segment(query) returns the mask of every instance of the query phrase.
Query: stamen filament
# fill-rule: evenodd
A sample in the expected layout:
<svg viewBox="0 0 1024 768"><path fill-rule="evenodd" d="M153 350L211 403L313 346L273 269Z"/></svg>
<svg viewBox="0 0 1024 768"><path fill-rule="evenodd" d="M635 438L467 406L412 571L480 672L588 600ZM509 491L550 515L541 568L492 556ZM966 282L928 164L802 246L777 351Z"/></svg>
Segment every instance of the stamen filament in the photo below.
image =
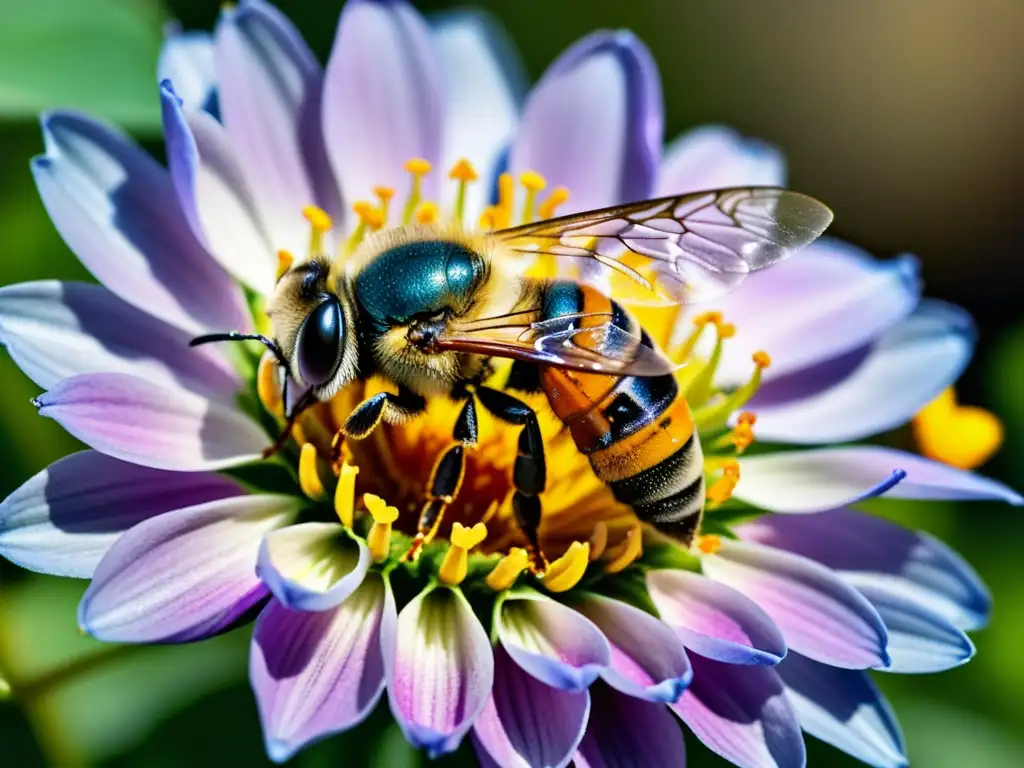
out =
<svg viewBox="0 0 1024 768"><path fill-rule="evenodd" d="M589 543L574 541L563 555L548 566L543 582L545 587L548 591L557 593L568 591L578 583L585 573L589 560Z"/></svg>
<svg viewBox="0 0 1024 768"><path fill-rule="evenodd" d="M521 223L530 223L534 218L535 213L534 209L537 193L541 191L546 187L547 183L544 177L537 172L527 170L520 175L519 181L526 191Z"/></svg>
<svg viewBox="0 0 1024 768"><path fill-rule="evenodd" d="M413 158L405 163L404 168L412 177L412 186L406 202L403 217L403 224L407 225L412 222L413 216L422 199L422 179L432 168L431 163L423 158Z"/></svg>
<svg viewBox="0 0 1024 768"><path fill-rule="evenodd" d="M543 221L554 218L557 208L567 202L570 197L570 192L565 186L558 186L551 191L547 197L538 208L538 218Z"/></svg>
<svg viewBox="0 0 1024 768"><path fill-rule="evenodd" d="M449 546L438 572L438 578L447 584L454 586L460 584L466 577L468 569L468 552L484 541L487 535L487 527L482 523L477 523L471 528L467 528L458 522L454 522L449 539Z"/></svg>
<svg viewBox="0 0 1024 768"><path fill-rule="evenodd" d="M675 349L668 350L669 355L675 360L683 361L689 358L703 333L706 326L712 323L717 325L722 322L722 316L720 312L712 311L701 314L693 318L694 328L682 345Z"/></svg>
<svg viewBox="0 0 1024 768"><path fill-rule="evenodd" d="M511 221L515 189L514 179L510 173L504 173L499 176L498 183L498 202L496 206L492 206L493 216L492 229L502 229L508 227Z"/></svg>
<svg viewBox="0 0 1024 768"><path fill-rule="evenodd" d="M460 224L464 222L466 191L468 184L476 181L478 177L476 172L471 163L467 159L462 158L453 166L449 173L449 178L457 181L458 185L455 209L455 218Z"/></svg>
<svg viewBox="0 0 1024 768"><path fill-rule="evenodd" d="M380 201L380 210L382 226L387 224L389 216L389 205L391 200L395 194L395 189L383 186L376 186L373 191Z"/></svg>
<svg viewBox="0 0 1024 768"><path fill-rule="evenodd" d="M763 370L770 366L771 360L767 353L760 351L751 356L756 367L749 381L729 395L721 402L715 405L696 412L694 416L696 422L702 432L708 432L724 428L727 424L731 414L745 405L757 391L761 384Z"/></svg>
<svg viewBox="0 0 1024 768"><path fill-rule="evenodd" d="M717 334L714 348L706 364L690 383L686 393L687 399L692 406L696 407L706 403L714 392L713 383L721 358L724 341L735 334L735 326L730 323L725 323L716 318L715 323Z"/></svg>
<svg viewBox="0 0 1024 768"><path fill-rule="evenodd" d="M382 212L373 206L369 201L362 200L354 202L351 209L359 217L359 222L351 234L346 244L347 253L353 252L363 240L369 230L379 229L384 224Z"/></svg>

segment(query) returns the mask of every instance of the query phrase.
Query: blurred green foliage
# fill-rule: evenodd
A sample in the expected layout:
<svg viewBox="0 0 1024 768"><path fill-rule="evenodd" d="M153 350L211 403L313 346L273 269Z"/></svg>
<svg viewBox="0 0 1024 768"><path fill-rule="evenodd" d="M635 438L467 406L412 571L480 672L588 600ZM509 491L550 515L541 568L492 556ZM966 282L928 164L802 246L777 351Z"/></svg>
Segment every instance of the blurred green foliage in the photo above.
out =
<svg viewBox="0 0 1024 768"><path fill-rule="evenodd" d="M248 629L193 646L136 649L101 645L77 633L74 610L85 583L33 576L0 561L0 700L13 691L14 699L0 705L0 763L16 767L98 765L112 768L266 764L255 707L246 681ZM0 180L1 284L41 278L90 279L55 233L34 191L27 160L42 150L34 114L53 106L74 107L99 114L132 130L159 155L159 116L154 71L164 19L180 18L187 27L211 27L219 4L210 0L171 0L169 11L149 0L0 0ZM992 626L975 635L979 655L967 666L938 676L877 676L902 718L913 764L929 768L1020 765L1024 747L1024 712L1018 703L1024 686L1024 602L1017 597L1024 525L1017 510L994 504L875 502L873 511L938 535L964 553L992 588L996 606ZM769 59L729 48L730 60L719 70L712 54L735 31L751 40L765 36L753 17L725 4L714 13L695 0L680 4L678 24L666 24L661 0L636 1L626 10L613 0L589 3L585 15L577 2L489 2L522 50L532 77L571 39L596 26L635 26L664 61L670 135L707 119L725 119L784 144L799 186L833 200L823 189L845 194L843 163L823 168L801 137L817 129L799 95L782 93L777 111L741 107L764 104L757 82L745 87L748 66L770 74ZM963 401L990 406L1005 419L1006 447L985 471L1020 488L1024 445L1024 324L1018 298L1021 272L1010 275L994 261L973 260L968 281L964 258L935 262L925 252L927 277L936 278L948 298L963 303L980 317L984 339L977 362L963 383ZM5 402L0 411L0 437L6 447L0 467L0 494L5 495L31 475L77 446L54 422L38 418L27 401L38 392L5 355L0 355L0 380ZM293 762L301 766L363 765L402 768L426 763L406 745L383 703L362 727L306 750ZM321 56L328 51L339 1L287 0L279 5L296 21ZM907 242L888 239L889 229L845 229L839 205L839 233L861 242L881 242L890 253L907 247ZM853 761L810 739L810 765L854 765ZM962 216L958 244L992 234L984 222ZM722 765L692 738L688 742L690 765ZM472 756L466 750L437 762L442 767L473 764ZM910 449L909 433L899 432L891 440ZM425 10L448 8L449 2L421 2ZM801 3L791 1L784 6L795 20ZM679 67L688 64L694 75L680 81ZM1020 243L1006 236L1003 248L1020 249ZM722 81L705 76L713 70L722 73Z"/></svg>

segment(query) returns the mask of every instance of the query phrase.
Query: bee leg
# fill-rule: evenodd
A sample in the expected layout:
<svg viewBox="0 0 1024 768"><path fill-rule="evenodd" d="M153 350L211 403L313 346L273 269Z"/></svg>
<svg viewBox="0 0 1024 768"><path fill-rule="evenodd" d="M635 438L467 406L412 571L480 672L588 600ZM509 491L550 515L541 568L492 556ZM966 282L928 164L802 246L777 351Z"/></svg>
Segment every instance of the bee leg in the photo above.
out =
<svg viewBox="0 0 1024 768"><path fill-rule="evenodd" d="M435 463L428 486L427 500L422 508L415 538L403 560L416 560L424 546L433 539L447 509L457 495L463 479L465 470L465 448L476 444L478 440L478 422L474 398L466 392L466 399L454 426L453 436L459 442L450 447Z"/></svg>
<svg viewBox="0 0 1024 768"><path fill-rule="evenodd" d="M485 387L477 387L476 394L484 408L501 421L522 427L519 437L517 455L513 469L513 480L514 492L512 500L513 509L518 525L527 540L532 572L541 577L548 565L539 544L539 527L542 515L542 509L539 494L546 487L546 464L543 441L536 415L529 405L501 391Z"/></svg>
<svg viewBox="0 0 1024 768"><path fill-rule="evenodd" d="M369 435L382 420L397 421L417 415L425 410L426 402L423 397L407 389L400 387L398 394L380 392L359 404L351 413L342 428L345 435L354 439L362 439Z"/></svg>

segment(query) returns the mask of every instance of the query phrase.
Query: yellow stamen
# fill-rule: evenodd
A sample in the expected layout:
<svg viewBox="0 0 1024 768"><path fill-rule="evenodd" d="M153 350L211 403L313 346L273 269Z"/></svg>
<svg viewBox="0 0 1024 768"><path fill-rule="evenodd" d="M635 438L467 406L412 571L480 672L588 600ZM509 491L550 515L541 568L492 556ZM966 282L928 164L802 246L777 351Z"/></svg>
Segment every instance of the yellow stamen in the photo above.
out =
<svg viewBox="0 0 1024 768"><path fill-rule="evenodd" d="M283 405L281 387L281 368L275 356L267 351L260 360L257 372L257 391L259 399L268 412L279 418L283 417Z"/></svg>
<svg viewBox="0 0 1024 768"><path fill-rule="evenodd" d="M330 231L333 225L331 218L323 209L313 205L310 205L303 208L302 214L310 224L312 229L310 243L310 255L313 256L323 253L323 237L326 232Z"/></svg>
<svg viewBox="0 0 1024 768"><path fill-rule="evenodd" d="M614 549L608 552L609 559L605 566L605 572L612 574L622 571L642 555L642 526L637 522L626 534L626 539Z"/></svg>
<svg viewBox="0 0 1024 768"><path fill-rule="evenodd" d="M733 447L737 454L742 454L755 440L753 428L754 416L748 412L744 412L740 415L737 425L728 433L718 438L712 445L714 450L723 450L729 447Z"/></svg>
<svg viewBox="0 0 1024 768"><path fill-rule="evenodd" d="M558 186L552 190L544 201L538 206L538 216L540 220L552 219L555 215L557 208L569 200L570 196L569 190L563 186Z"/></svg>
<svg viewBox="0 0 1024 768"><path fill-rule="evenodd" d="M720 313L708 313L710 322L714 323L716 330L716 342L708 361L690 383L686 391L687 399L693 407L697 407L707 402L714 392L713 383L721 358L723 347L723 342L735 334L735 326L730 323L724 323Z"/></svg>
<svg viewBox="0 0 1024 768"><path fill-rule="evenodd" d="M706 495L709 507L715 509L730 498L740 478L740 466L735 460L728 460L722 463L722 475L715 480L707 491Z"/></svg>
<svg viewBox="0 0 1024 768"><path fill-rule="evenodd" d="M707 432L725 427L731 414L745 405L757 391L761 384L763 371L771 365L770 355L763 351L754 352L752 358L756 368L747 382L729 395L720 403L696 412L694 417L701 430Z"/></svg>
<svg viewBox="0 0 1024 768"><path fill-rule="evenodd" d="M405 163L404 168L412 177L412 184L410 192L407 198L403 216L403 223L407 225L412 222L413 215L422 200L422 178L431 171L432 166L430 162L422 158L412 158Z"/></svg>
<svg viewBox="0 0 1024 768"><path fill-rule="evenodd" d="M484 210L479 219L478 226L483 231L492 231L498 228L496 223L498 219L499 214L497 206L492 205Z"/></svg>
<svg viewBox="0 0 1024 768"><path fill-rule="evenodd" d="M438 575L441 581L453 586L460 584L466 578L468 567L468 552L484 541L487 535L487 527L482 523L477 523L471 528L467 528L460 523L455 522L452 527L449 547L439 569Z"/></svg>
<svg viewBox="0 0 1024 768"><path fill-rule="evenodd" d="M360 468L345 461L342 465L335 492L334 501L334 509L343 526L347 528L352 528L354 520L355 490L356 479Z"/></svg>
<svg viewBox="0 0 1024 768"><path fill-rule="evenodd" d="M299 465L299 480L300 488L307 497L316 501L326 500L327 495L319 473L319 460L316 448L310 443L305 443L301 449Z"/></svg>
<svg viewBox="0 0 1024 768"><path fill-rule="evenodd" d="M389 215L389 205L391 200L395 194L395 189L383 186L376 186L373 191L380 201L380 206L379 210L381 215L382 222L382 226L387 223Z"/></svg>
<svg viewBox="0 0 1024 768"><path fill-rule="evenodd" d="M419 224L432 224L438 217L439 209L435 203L427 201L420 204L416 212L416 219Z"/></svg>
<svg viewBox="0 0 1024 768"><path fill-rule="evenodd" d="M594 527L589 541L590 547L590 560L593 561L601 557L607 547L608 537L608 525L603 521L599 521Z"/></svg>
<svg viewBox="0 0 1024 768"><path fill-rule="evenodd" d="M543 584L548 591L557 593L567 591L576 585L584 575L589 561L589 543L574 541L562 556L550 564L545 574Z"/></svg>
<svg viewBox="0 0 1024 768"><path fill-rule="evenodd" d="M669 353L674 360L684 361L691 355L705 328L710 324L719 324L722 320L722 316L720 312L716 311L701 313L693 318L694 329L678 349L669 350Z"/></svg>
<svg viewBox="0 0 1024 768"><path fill-rule="evenodd" d="M494 206L493 229L503 229L510 225L515 194L515 184L511 173L504 173L499 176L498 183L498 204Z"/></svg>
<svg viewBox="0 0 1024 768"><path fill-rule="evenodd" d="M522 173L519 178L521 185L525 188L526 192L522 216L522 223L528 223L532 221L535 213L534 209L537 193L545 188L547 183L543 176L536 172L528 170Z"/></svg>
<svg viewBox="0 0 1024 768"><path fill-rule="evenodd" d="M498 563L486 578L487 586L496 591L502 591L511 587L517 578L529 566L529 556L525 549L514 547Z"/></svg>
<svg viewBox="0 0 1024 768"><path fill-rule="evenodd" d="M474 167L467 159L463 158L456 162L449 172L449 178L458 182L458 186L455 209L455 216L456 220L462 224L464 217L466 190L468 184L476 181L478 177Z"/></svg>
<svg viewBox="0 0 1024 768"><path fill-rule="evenodd" d="M714 554L722 547L722 540L720 536L713 534L698 536L695 542L696 548L703 554Z"/></svg>
<svg viewBox="0 0 1024 768"><path fill-rule="evenodd" d="M293 254L286 250L277 250L277 256L278 262L275 281L279 281L287 272L291 267L295 260Z"/></svg>
<svg viewBox="0 0 1024 768"><path fill-rule="evenodd" d="M359 219L359 222L347 240L346 247L347 252L351 253L362 241L369 230L377 230L383 225L384 221L381 211L366 200L359 200L352 204L352 209Z"/></svg>
<svg viewBox="0 0 1024 768"><path fill-rule="evenodd" d="M367 537L367 544L374 562L380 562L387 558L390 548L390 541L393 523L397 520L399 513L396 507L387 505L381 497L371 494L363 494L364 503L374 520Z"/></svg>
<svg viewBox="0 0 1024 768"><path fill-rule="evenodd" d="M1004 433L1003 426L995 415L981 408L958 405L955 391L948 387L934 400L922 409L913 420L913 431L922 454L930 458L962 469L969 470L984 464L1002 444Z"/></svg>

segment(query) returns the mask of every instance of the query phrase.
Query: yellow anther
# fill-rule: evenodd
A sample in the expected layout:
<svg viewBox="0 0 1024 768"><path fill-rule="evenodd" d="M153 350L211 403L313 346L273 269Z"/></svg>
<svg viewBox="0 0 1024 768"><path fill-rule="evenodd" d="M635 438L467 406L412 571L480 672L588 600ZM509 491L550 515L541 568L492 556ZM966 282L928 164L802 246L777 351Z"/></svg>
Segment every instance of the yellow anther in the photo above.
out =
<svg viewBox="0 0 1024 768"><path fill-rule="evenodd" d="M638 522L627 532L625 540L607 553L607 561L604 568L607 573L613 574L622 571L640 557L643 551L642 542L642 526Z"/></svg>
<svg viewBox="0 0 1024 768"><path fill-rule="evenodd" d="M568 591L578 583L585 573L589 560L590 543L583 543L576 541L571 544L566 552L559 558L550 564L546 571L543 582L545 587L548 591L558 593Z"/></svg>
<svg viewBox="0 0 1024 768"><path fill-rule="evenodd" d="M718 326L719 337L724 340L734 337L736 332L736 328L734 324L730 323L720 323Z"/></svg>
<svg viewBox="0 0 1024 768"><path fill-rule="evenodd" d="M422 202L416 212L416 219L419 224L430 224L437 220L439 211L438 207L434 202Z"/></svg>
<svg viewBox="0 0 1024 768"><path fill-rule="evenodd" d="M360 468L345 461L342 465L334 497L334 506L336 514L343 525L348 528L352 528L354 520L355 488L356 479Z"/></svg>
<svg viewBox="0 0 1024 768"><path fill-rule="evenodd" d="M1001 446L1004 435L1003 426L996 416L986 410L976 407L958 405L954 389L948 387L937 398L922 409L913 420L913 430L922 455L958 468L969 470L981 465Z"/></svg>
<svg viewBox="0 0 1024 768"><path fill-rule="evenodd" d="M589 559L593 561L601 557L607 547L608 535L608 526L604 521L600 521L594 527L589 541L590 547Z"/></svg>
<svg viewBox="0 0 1024 768"><path fill-rule="evenodd" d="M754 432L749 422L739 422L732 432L731 437L732 442L736 449L737 453L741 453L747 449L754 441Z"/></svg>
<svg viewBox="0 0 1024 768"><path fill-rule="evenodd" d="M721 462L721 469L724 475L731 476L738 479L740 475L740 465L738 461L731 459Z"/></svg>
<svg viewBox="0 0 1024 768"><path fill-rule="evenodd" d="M487 534L487 527L482 523L476 523L472 528L468 528L457 522L453 524L450 539L450 544L438 572L439 579L450 585L458 585L465 579L468 568L468 552L483 542Z"/></svg>
<svg viewBox="0 0 1024 768"><path fill-rule="evenodd" d="M719 325L723 320L723 314L719 311L707 311L694 317L693 322L695 326L702 327L708 324L712 324Z"/></svg>
<svg viewBox="0 0 1024 768"><path fill-rule="evenodd" d="M721 476L712 483L706 494L708 503L712 509L719 506L731 497L740 478L739 464L732 459L723 463Z"/></svg>
<svg viewBox="0 0 1024 768"><path fill-rule="evenodd" d="M432 164L426 159L417 157L407 160L403 166L405 171L411 174L415 177L421 177L430 172L432 168Z"/></svg>
<svg viewBox="0 0 1024 768"><path fill-rule="evenodd" d="M738 424L746 424L752 427L756 422L757 418L755 414L749 411L742 411L738 416Z"/></svg>
<svg viewBox="0 0 1024 768"><path fill-rule="evenodd" d="M390 200L394 197L396 191L392 188L383 186L375 186L373 191L380 201L380 205L379 209L381 221L381 226L386 225L389 215ZM380 228L379 226L374 228Z"/></svg>
<svg viewBox="0 0 1024 768"><path fill-rule="evenodd" d="M457 181L466 183L476 181L478 177L475 169L471 163L465 158L461 158L453 165L449 172L449 178Z"/></svg>
<svg viewBox="0 0 1024 768"><path fill-rule="evenodd" d="M387 558L390 548L390 541L393 523L397 520L399 513L396 507L387 505L381 497L371 494L364 494L363 501L374 520L367 537L367 543L372 557L375 562L380 562Z"/></svg>
<svg viewBox="0 0 1024 768"><path fill-rule="evenodd" d="M512 586L517 578L529 566L529 557L526 550L517 547L511 549L498 563L486 578L487 586L496 591L502 591Z"/></svg>
<svg viewBox="0 0 1024 768"><path fill-rule="evenodd" d="M753 354L752 359L756 367L761 370L769 368L771 364L771 358L767 352L763 351L758 351Z"/></svg>
<svg viewBox="0 0 1024 768"><path fill-rule="evenodd" d="M538 206L538 216L540 220L546 220L554 217L557 209L569 200L570 194L569 190L563 186L558 186L552 190L543 202Z"/></svg>
<svg viewBox="0 0 1024 768"><path fill-rule="evenodd" d="M303 215L311 225L314 230L323 233L330 231L333 225L331 218L324 210L316 206L311 205L303 208Z"/></svg>
<svg viewBox="0 0 1024 768"><path fill-rule="evenodd" d="M277 250L277 257L278 261L275 281L278 281L285 275L294 263L294 256L288 250Z"/></svg>
<svg viewBox="0 0 1024 768"><path fill-rule="evenodd" d="M352 209L359 219L357 226L350 235L346 243L346 252L351 253L362 242L368 231L374 231L380 229L385 221L384 212L366 200L360 200L352 203Z"/></svg>
<svg viewBox="0 0 1024 768"><path fill-rule="evenodd" d="M403 224L408 225L411 221L422 199L422 179L432 168L431 163L423 158L412 158L405 163L404 167L406 171L412 175L412 184L410 192L407 198L403 214Z"/></svg>
<svg viewBox="0 0 1024 768"><path fill-rule="evenodd" d="M720 536L713 534L698 536L695 542L696 548L703 554L714 554L722 547L722 540Z"/></svg>
<svg viewBox="0 0 1024 768"><path fill-rule="evenodd" d="M257 373L257 391L259 399L267 411L278 418L283 417L283 405L281 387L281 368L275 356L267 351L260 360Z"/></svg>
<svg viewBox="0 0 1024 768"><path fill-rule="evenodd" d="M543 176L533 171L527 171L523 172L518 179L526 191L523 208L522 219L522 223L528 223L532 221L535 213L534 209L537 193L545 188L547 183Z"/></svg>
<svg viewBox="0 0 1024 768"><path fill-rule="evenodd" d="M319 464L319 459L316 448L312 444L307 442L302 446L299 463L299 480L300 488L307 497L316 501L326 500L327 495L320 475Z"/></svg>

